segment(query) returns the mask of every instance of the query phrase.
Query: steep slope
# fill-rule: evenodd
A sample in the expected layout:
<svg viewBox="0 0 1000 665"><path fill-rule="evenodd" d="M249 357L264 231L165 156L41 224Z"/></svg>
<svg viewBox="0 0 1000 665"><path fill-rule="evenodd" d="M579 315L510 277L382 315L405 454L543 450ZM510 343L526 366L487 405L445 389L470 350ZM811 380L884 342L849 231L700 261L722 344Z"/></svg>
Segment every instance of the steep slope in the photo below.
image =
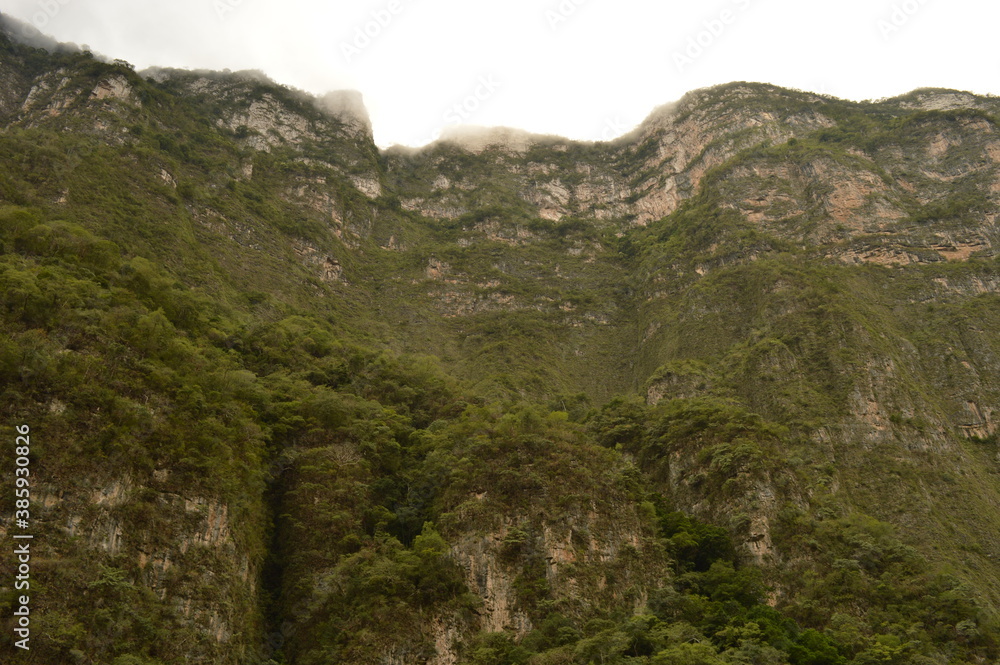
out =
<svg viewBox="0 0 1000 665"><path fill-rule="evenodd" d="M996 100L940 89L863 104L743 82L691 93L616 142L589 144L506 131L443 140L419 150L376 149L360 98L348 92L315 99L251 73L143 71L68 49L52 53L19 44L0 36L0 206L3 422L32 427L32 523L36 548L31 663L566 663L570 662L987 663L1000 657L1000 585L997 327L1000 317L996 252L1000 146ZM12 559L2 559L1 605L14 606ZM3 535L17 532L8 493Z"/></svg>

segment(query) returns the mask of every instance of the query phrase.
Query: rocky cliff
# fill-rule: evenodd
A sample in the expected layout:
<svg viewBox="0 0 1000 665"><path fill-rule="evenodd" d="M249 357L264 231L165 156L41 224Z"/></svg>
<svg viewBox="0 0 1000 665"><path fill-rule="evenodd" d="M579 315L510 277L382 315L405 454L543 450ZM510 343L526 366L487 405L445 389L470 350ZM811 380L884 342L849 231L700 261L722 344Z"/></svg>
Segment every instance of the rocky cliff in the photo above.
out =
<svg viewBox="0 0 1000 665"><path fill-rule="evenodd" d="M899 98L857 103L760 84L738 83L694 92L656 111L630 134L607 143L584 143L508 130L458 134L417 149L377 149L359 96L340 92L318 100L249 72L132 71L126 62L102 63L86 52L26 47L8 36L0 40L0 186L4 340L0 346L4 423L30 422L39 437L32 494L38 574L34 663L325 662L433 663L610 662L988 662L996 657L1000 578L998 454L1000 275L996 258L1000 157L999 101L948 90L921 90ZM4 559L3 606L15 602ZM5 512L3 536L17 530Z"/></svg>

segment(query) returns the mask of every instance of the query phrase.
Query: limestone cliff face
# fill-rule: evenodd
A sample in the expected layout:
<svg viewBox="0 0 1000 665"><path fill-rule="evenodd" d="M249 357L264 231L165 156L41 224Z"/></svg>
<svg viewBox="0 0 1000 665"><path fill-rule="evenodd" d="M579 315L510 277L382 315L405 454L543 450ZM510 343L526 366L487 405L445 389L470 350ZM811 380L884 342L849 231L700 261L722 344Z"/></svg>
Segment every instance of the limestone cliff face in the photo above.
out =
<svg viewBox="0 0 1000 665"><path fill-rule="evenodd" d="M520 636L526 635L533 625L525 611L529 606L519 596L518 589L528 559L540 561L540 571L553 597L571 599L578 603L641 608L648 592L659 580L652 570L643 570L643 562L656 557L649 524L642 521L630 507L612 515L593 505L589 511L559 520L537 520L527 515L507 516L493 529L463 536L452 547L452 555L465 571L468 588L484 599L479 619L482 629L491 632L511 631Z"/></svg>
<svg viewBox="0 0 1000 665"><path fill-rule="evenodd" d="M676 104L657 110L633 133L607 144L583 145L555 138L521 134L515 143L506 135L477 134L472 138L442 140L419 151L390 150L389 176L399 172L397 188L406 208L437 219L456 219L476 208L475 197L498 187L497 178L539 218L556 222L571 215L640 226L668 215L700 188L704 175L746 150L781 144L837 126L823 97L768 88L734 85L719 91L692 93ZM944 199L956 178L968 177L970 164L986 179L976 186L991 197L998 190L996 128L983 117L974 114L943 123L932 118L914 121L906 146L887 144L871 154L852 147L840 152L797 159L794 147L787 155L745 161L725 170L725 180L717 185L725 203L761 229L815 244L900 231L914 208ZM937 244L946 259L988 247L996 215L984 210L985 229L941 232ZM426 165L440 165L447 146L475 155L490 177L478 180L466 171L457 182L429 169L426 181L418 180ZM993 108L991 102L957 94L925 92L899 106L969 111ZM798 223L814 217L824 221L819 225ZM920 160L921 170L911 171L912 160ZM559 155L572 156L572 162L565 165Z"/></svg>
<svg viewBox="0 0 1000 665"><path fill-rule="evenodd" d="M719 107L737 106L750 99L758 103L766 99L760 91L735 87L720 100L694 93L680 102L657 110L631 134L608 143L580 144L553 137L506 131L470 130L456 136L447 136L420 150L390 149L389 154L399 160L390 163L389 174L399 171L402 198L409 209L442 219L455 219L475 207L469 199L471 193L497 186L491 180L455 182L435 176L433 182L415 180L423 162L440 163L439 153L448 146L473 154L497 176L543 220L558 221L570 215L619 222L619 228L650 223L672 213L684 199L696 191L705 173L748 147L762 143L775 144L835 124L815 109L790 112L782 108L779 89L768 89L768 111L737 110L727 114ZM807 95L793 96L797 105L821 102L820 98Z"/></svg>
<svg viewBox="0 0 1000 665"><path fill-rule="evenodd" d="M262 529L243 522L235 527L229 506L215 497L197 496L171 486L169 470L163 469L143 483L128 475L110 475L103 479L81 478L72 483L66 478L56 478L34 489L32 514L39 538L34 543L35 561L60 561L62 565L48 576L68 593L83 577L94 576L81 597L58 598L46 593L38 594L40 614L83 602L88 611L117 612L109 587L133 597L147 612L155 607L163 624L186 634L201 644L197 652L211 655L219 662L239 662L257 650L256 641L247 638L260 632L258 580L261 568L260 552ZM133 579L112 578L108 568L92 570L95 561L113 562L116 568L136 572ZM8 534L7 524L0 533Z"/></svg>
<svg viewBox="0 0 1000 665"><path fill-rule="evenodd" d="M494 633L506 632L522 638L535 628L531 615L536 612L532 594L543 593L543 598L558 599L566 612L583 611L588 607L617 608L627 612L641 610L650 592L664 583L659 562L663 555L653 538L652 524L631 505L608 503L605 495L601 500L553 518L542 504L522 512L502 511L499 519L488 518L489 527L478 518L479 527L456 534L452 539L451 556L464 572L467 589L483 600L473 624L460 629L452 621L450 633L437 629L436 663L453 662L462 637L469 635L470 629ZM476 505L469 509L479 516L490 515L489 497L472 497Z"/></svg>

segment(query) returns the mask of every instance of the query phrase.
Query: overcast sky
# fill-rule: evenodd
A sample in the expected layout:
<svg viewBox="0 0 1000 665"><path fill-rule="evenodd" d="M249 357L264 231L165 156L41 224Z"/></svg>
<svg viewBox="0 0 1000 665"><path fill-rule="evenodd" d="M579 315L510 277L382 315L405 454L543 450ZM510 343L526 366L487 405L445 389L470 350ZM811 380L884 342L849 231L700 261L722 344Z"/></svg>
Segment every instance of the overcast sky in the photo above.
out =
<svg viewBox="0 0 1000 665"><path fill-rule="evenodd" d="M995 0L711 0L699 2L630 0L367 0L330 2L307 0L0 0L0 11L30 23L59 40L90 46L93 51L132 62L139 69L151 66L221 69L260 69L278 82L319 94L344 87L361 91L371 116L377 144L423 145L450 124L501 125L581 139L608 139L628 131L657 106L675 100L692 89L738 80L761 81L854 99L884 98L927 86L955 88L980 93L999 93L1000 53L996 48L1000 6Z"/></svg>

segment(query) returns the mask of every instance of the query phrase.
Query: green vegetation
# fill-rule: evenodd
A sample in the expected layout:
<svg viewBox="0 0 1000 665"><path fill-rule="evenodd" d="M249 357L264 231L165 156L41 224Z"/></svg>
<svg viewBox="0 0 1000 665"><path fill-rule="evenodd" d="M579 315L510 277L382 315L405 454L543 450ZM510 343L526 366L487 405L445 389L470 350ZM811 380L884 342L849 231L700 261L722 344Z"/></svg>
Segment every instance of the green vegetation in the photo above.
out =
<svg viewBox="0 0 1000 665"><path fill-rule="evenodd" d="M969 665L1000 660L999 466L994 414L1000 403L1000 265L993 256L996 102L958 111L921 110L920 95L858 104L745 82L694 92L628 140L587 145L552 139L521 151L495 145L477 154L445 142L420 151L378 151L370 137L300 94L253 75L168 72L145 78L125 63L99 63L87 54L49 54L0 39L0 74L20 100L43 78L24 114L7 109L0 138L0 422L32 427L33 641L26 663L169 665L190 662L284 664L424 662L450 651L461 665L623 664ZM683 202L666 217L648 220L649 201L674 167L666 123L703 132L688 171L670 182ZM91 91L111 76L129 86L124 98L95 99ZM0 611L10 618L16 592L0 585Z"/></svg>

